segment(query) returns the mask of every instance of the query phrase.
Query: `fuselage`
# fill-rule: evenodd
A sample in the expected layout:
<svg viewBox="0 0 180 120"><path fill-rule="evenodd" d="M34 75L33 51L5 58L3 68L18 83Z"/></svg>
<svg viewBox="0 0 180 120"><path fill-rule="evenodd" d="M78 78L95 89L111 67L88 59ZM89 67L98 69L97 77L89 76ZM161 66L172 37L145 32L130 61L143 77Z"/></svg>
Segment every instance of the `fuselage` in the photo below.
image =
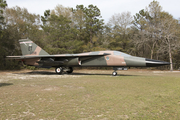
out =
<svg viewBox="0 0 180 120"><path fill-rule="evenodd" d="M59 66L66 67L154 67L169 64L168 62L161 61L155 60L132 56L122 52L116 51L97 51L95 52L91 52L75 54L63 54L51 55L52 58L37 58L24 60L24 63L28 65L31 65L39 67L55 67Z"/></svg>

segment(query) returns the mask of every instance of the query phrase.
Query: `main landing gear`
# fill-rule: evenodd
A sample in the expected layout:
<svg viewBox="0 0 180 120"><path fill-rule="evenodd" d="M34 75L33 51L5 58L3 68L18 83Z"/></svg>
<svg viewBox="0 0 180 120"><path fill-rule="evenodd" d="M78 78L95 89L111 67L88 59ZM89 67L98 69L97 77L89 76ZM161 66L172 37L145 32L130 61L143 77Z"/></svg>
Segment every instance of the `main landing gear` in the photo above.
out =
<svg viewBox="0 0 180 120"><path fill-rule="evenodd" d="M63 70L63 68L61 67L57 67L55 70L56 73L58 74L62 74Z"/></svg>
<svg viewBox="0 0 180 120"><path fill-rule="evenodd" d="M57 74L63 74L61 73L65 72L69 74L73 72L73 68L71 67L65 68L67 67L57 67L56 66L55 71Z"/></svg>

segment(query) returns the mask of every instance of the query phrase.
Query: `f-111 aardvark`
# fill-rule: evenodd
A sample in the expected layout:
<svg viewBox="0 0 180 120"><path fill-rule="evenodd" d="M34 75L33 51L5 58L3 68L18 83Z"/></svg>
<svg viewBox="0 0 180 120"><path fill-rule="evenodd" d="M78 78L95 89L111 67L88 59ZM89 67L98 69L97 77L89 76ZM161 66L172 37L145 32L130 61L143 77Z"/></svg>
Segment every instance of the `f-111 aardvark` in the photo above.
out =
<svg viewBox="0 0 180 120"><path fill-rule="evenodd" d="M57 74L61 74L64 71L68 73L72 73L73 71L73 67L113 67L114 71L111 75L115 76L117 75L117 70L127 70L127 67L155 67L164 65L168 65L171 63L162 61L133 56L117 51L100 51L83 53L75 54L65 54L49 55L48 53L38 46L32 41L28 39L21 39L19 41L22 53L22 56L7 56L7 58L14 59L21 61L25 64L31 66L42 67L47 68L54 67Z"/></svg>

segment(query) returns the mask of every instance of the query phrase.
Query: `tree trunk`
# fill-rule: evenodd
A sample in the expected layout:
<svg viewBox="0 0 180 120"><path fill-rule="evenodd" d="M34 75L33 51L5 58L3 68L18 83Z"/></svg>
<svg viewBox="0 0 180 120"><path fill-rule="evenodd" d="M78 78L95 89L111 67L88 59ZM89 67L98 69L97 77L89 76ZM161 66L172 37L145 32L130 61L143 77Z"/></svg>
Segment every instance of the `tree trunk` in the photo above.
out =
<svg viewBox="0 0 180 120"><path fill-rule="evenodd" d="M90 28L91 26L90 31L90 41L91 45L90 48L92 51L93 46L92 35L93 31L92 33L92 22L90 22Z"/></svg>
<svg viewBox="0 0 180 120"><path fill-rule="evenodd" d="M173 71L173 67L172 60L171 47L169 42L169 54L170 64L171 62L170 67L170 71Z"/></svg>
<svg viewBox="0 0 180 120"><path fill-rule="evenodd" d="M151 59L153 59L153 49L151 49Z"/></svg>

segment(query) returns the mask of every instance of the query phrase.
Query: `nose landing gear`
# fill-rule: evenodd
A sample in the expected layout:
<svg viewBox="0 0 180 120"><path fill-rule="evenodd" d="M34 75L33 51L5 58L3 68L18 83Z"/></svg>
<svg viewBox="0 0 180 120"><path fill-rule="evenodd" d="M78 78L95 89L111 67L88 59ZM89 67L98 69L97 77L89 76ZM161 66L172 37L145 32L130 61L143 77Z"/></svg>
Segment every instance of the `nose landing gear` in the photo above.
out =
<svg viewBox="0 0 180 120"><path fill-rule="evenodd" d="M115 71L111 74L114 76L118 75L117 74L117 72Z"/></svg>
<svg viewBox="0 0 180 120"><path fill-rule="evenodd" d="M117 74L117 72L115 71L120 70L128 70L127 67L113 67L114 72L111 74L114 76L118 75Z"/></svg>

